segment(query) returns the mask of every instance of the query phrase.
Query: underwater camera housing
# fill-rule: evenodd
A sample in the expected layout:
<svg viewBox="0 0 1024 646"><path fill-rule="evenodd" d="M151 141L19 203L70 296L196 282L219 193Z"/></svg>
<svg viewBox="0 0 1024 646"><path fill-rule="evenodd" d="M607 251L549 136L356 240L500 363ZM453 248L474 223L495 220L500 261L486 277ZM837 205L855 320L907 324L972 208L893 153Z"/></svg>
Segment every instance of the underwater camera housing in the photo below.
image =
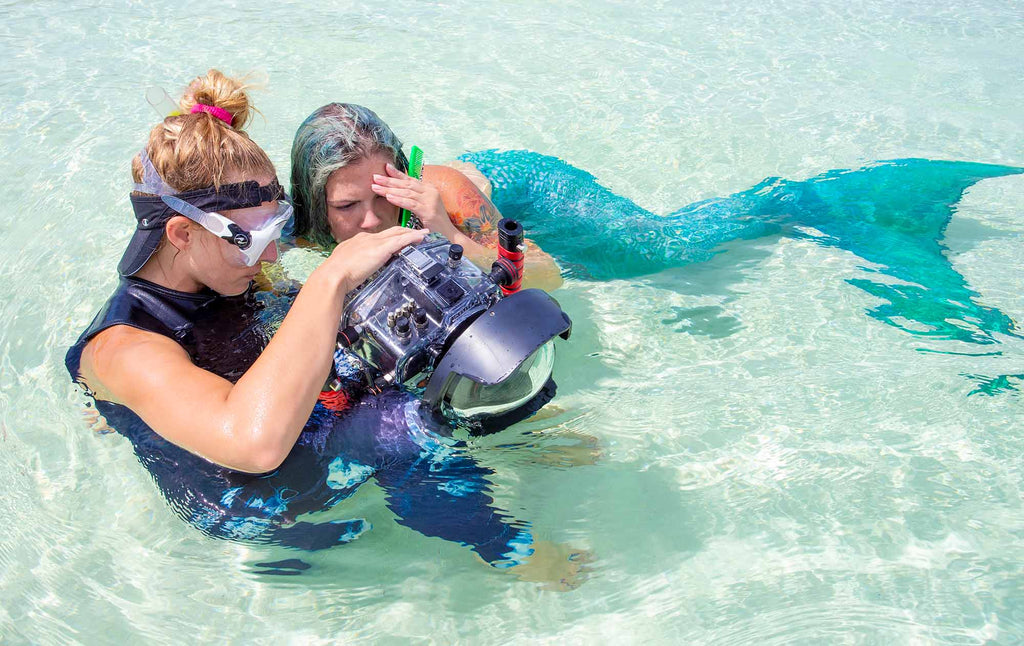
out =
<svg viewBox="0 0 1024 646"><path fill-rule="evenodd" d="M339 344L362 360L368 380L377 388L401 384L421 397L432 410L475 421L506 415L533 402L549 384L554 363L554 337L569 338L572 322L552 297L540 289L517 290L521 280L523 242L521 225L505 218L499 224L499 257L488 275L462 256L462 248L433 233L417 245L403 248L382 269L348 297L340 325Z"/></svg>

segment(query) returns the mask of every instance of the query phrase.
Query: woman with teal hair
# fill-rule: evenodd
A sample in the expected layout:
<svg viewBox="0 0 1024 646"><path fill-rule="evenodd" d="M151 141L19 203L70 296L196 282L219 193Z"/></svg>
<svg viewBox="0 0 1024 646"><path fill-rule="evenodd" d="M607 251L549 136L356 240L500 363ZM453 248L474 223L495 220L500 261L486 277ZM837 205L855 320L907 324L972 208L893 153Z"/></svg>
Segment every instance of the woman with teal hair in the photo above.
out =
<svg viewBox="0 0 1024 646"><path fill-rule="evenodd" d="M460 170L450 166L424 165L421 180L408 176L408 160L402 150L402 143L386 123L371 110L355 104L332 103L315 110L299 127L292 146L292 197L295 210L294 235L326 248L331 248L361 232L378 232L398 224L400 208L409 209L425 227L464 247L466 257L486 271L496 256L496 226L502 216L484 192L490 190L486 178L467 164ZM561 284L560 273L552 258L532 244L526 256L524 286L554 289Z"/></svg>

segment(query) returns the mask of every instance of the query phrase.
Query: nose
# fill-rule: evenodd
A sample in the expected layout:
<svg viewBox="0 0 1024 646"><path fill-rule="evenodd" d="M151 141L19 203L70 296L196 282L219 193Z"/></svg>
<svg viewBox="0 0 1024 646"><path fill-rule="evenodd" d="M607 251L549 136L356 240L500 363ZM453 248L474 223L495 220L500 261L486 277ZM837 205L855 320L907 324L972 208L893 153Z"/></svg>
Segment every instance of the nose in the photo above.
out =
<svg viewBox="0 0 1024 646"><path fill-rule="evenodd" d="M260 262L274 263L278 258L278 254L277 241L272 241L263 251L259 259Z"/></svg>
<svg viewBox="0 0 1024 646"><path fill-rule="evenodd" d="M380 217L371 208L366 211L360 225L361 230L374 232L379 227L382 221Z"/></svg>

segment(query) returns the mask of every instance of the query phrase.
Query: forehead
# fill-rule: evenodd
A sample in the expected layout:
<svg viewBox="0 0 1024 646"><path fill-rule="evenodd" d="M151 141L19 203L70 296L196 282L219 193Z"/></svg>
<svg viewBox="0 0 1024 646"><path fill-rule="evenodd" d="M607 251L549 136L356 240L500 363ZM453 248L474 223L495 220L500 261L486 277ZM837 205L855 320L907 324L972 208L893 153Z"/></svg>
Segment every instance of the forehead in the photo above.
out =
<svg viewBox="0 0 1024 646"><path fill-rule="evenodd" d="M364 157L332 172L328 179L326 186L326 193L327 199L332 201L361 194L370 190L373 174L385 174L385 165L393 161L391 157L384 153L376 153L368 157Z"/></svg>

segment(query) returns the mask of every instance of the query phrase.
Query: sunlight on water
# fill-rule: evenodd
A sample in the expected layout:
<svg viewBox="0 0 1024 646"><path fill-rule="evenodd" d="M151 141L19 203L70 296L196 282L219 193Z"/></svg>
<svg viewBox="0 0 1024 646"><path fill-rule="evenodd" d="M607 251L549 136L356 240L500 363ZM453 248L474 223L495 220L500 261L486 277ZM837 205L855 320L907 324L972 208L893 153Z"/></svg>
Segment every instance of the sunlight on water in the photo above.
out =
<svg viewBox="0 0 1024 646"><path fill-rule="evenodd" d="M1024 15L1018 2L855 2L742 3L414 3L311 8L301 3L133 3L113 9L101 3L0 3L0 176L0 312L0 565L0 643L255 642L317 643L434 640L442 642L899 643L1013 644L1024 641L1023 433L1024 176L1009 174L1023 166ZM70 387L62 356L116 284L114 268L129 235L128 164L157 118L142 96L154 84L176 94L188 78L213 66L235 73L264 71L268 86L253 96L263 115L250 130L287 178L292 132L309 112L332 99L365 103L436 163L468 154L495 177L496 195L559 260L569 278L556 297L575 321L572 339L558 348L558 398L535 418L470 444L471 459L488 470L494 506L529 525L535 539L587 552L578 589L560 594L485 564L465 545L425 536L399 523L382 486L371 479L335 508L299 520L364 522L351 543L316 552L212 539L179 518L121 435L89 432L81 415L86 399ZM910 158L967 162L953 167L924 161L878 169L875 161ZM316 259L298 254L281 263L299 275ZM518 184L511 170L519 162L537 181ZM347 463L334 469L336 480L363 473Z"/></svg>

